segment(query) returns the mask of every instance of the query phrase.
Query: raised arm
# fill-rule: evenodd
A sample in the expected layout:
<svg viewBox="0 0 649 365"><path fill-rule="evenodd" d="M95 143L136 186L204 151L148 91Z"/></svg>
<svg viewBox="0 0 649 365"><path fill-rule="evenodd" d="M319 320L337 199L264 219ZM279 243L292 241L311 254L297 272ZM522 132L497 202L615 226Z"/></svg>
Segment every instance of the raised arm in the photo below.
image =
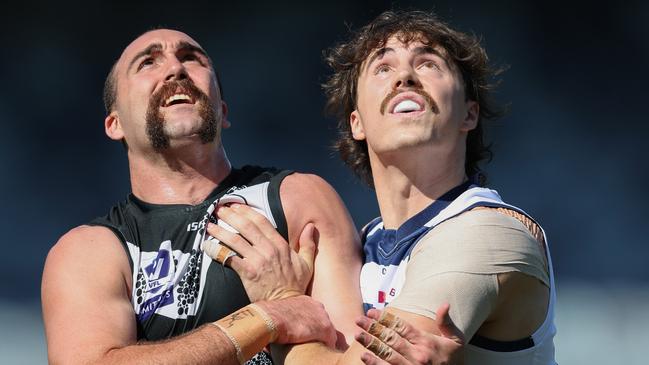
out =
<svg viewBox="0 0 649 365"><path fill-rule="evenodd" d="M301 236L306 227L314 226L317 233L317 253L315 257L313 278L306 292L324 305L338 331L338 349L347 349L358 329L353 321L362 314L359 280L361 263L359 239L350 217L340 198L330 185L316 175L294 174L285 178L280 187L280 196L288 227L289 244L284 240L264 217L249 207L236 205L220 208L217 212L218 217L237 230L246 240L214 225L208 226L208 232L238 252L244 259L232 258L229 264L239 273L248 293L259 285L252 282L272 272L279 272L292 263L291 255L295 256L294 250L301 250ZM273 358L276 363L283 363L285 357L287 364L301 364L306 361L331 365L337 361L341 355L320 343L309 343L287 348L273 348Z"/></svg>
<svg viewBox="0 0 649 365"><path fill-rule="evenodd" d="M280 188L280 195L288 224L289 242L294 248L301 231L309 223L313 223L320 234L315 261L313 279L309 294L315 299L323 303L337 330L343 334L348 344L352 342L357 328L354 324L355 318L362 314L362 303L359 280L362 262L360 240L350 215L336 191L324 180L316 175L306 174L294 174L286 177Z"/></svg>
<svg viewBox="0 0 649 365"><path fill-rule="evenodd" d="M187 334L166 341L143 343L137 343L136 321L130 297L132 283L127 256L114 234L106 228L82 226L74 229L62 237L49 253L45 266L42 283L42 301L49 360L51 364L74 364L87 363L126 364L139 363L172 364L188 363L197 364L239 364L237 351L228 336L216 326L207 324ZM298 296L280 300L257 303L259 309L269 315L274 323L283 328L288 328L298 341L323 340L322 334L327 332L328 319L320 304L305 296ZM260 328L242 328L249 334L248 343L242 344L244 353L255 353L268 344L257 340L269 336L264 326ZM259 311L249 310L246 316L239 315L229 316L218 322L239 328L252 325L259 327ZM232 318L248 318L248 321L233 321ZM286 307L295 308L291 311L281 310Z"/></svg>
<svg viewBox="0 0 649 365"><path fill-rule="evenodd" d="M363 312L359 281L362 262L360 241L357 231L343 202L333 188L319 176L307 174L295 174L287 177L281 186L280 191L283 206L286 214L289 230L289 239L292 245L295 238L306 224L310 222L314 223L320 233L313 280L310 293L313 298L323 303L335 327L344 337L344 343L339 343L339 350L347 350L347 355L343 360L340 353L335 353L326 348L322 344L312 343L293 346L287 350L285 363L290 365L307 363L316 364L335 364L336 362L348 364L360 364L360 354L364 348L359 346L347 347L355 342L353 337L358 330L354 322Z"/></svg>
<svg viewBox="0 0 649 365"><path fill-rule="evenodd" d="M344 328L347 335L357 334L361 330L353 324L362 314L359 284L360 256L355 230L351 232L345 228L350 226L348 214L334 190L321 179L312 175L299 175L282 185L281 193L290 196L288 205L282 194L282 200L289 224L290 246L299 250L305 235L296 240L300 233L294 229L313 222L322 230L319 239L313 283L310 293L324 303L338 329ZM218 217L235 228L244 238L212 225L207 231L245 257L252 257L254 264L242 270L241 262L246 261L236 258L231 263L233 268L242 275L246 288L256 286L248 283L245 276L262 277L264 272L281 271L287 264L277 259L275 252L289 247L288 243L276 232L270 222L250 208L233 204L231 208L219 209ZM275 363L298 364L363 364L361 358L367 351L362 344L348 337L347 344L341 344L338 352L318 342L305 343L284 347L273 347L273 359ZM412 334L419 340L415 349L405 344L396 351L407 353L421 352L428 354L427 348L421 349L421 339L435 347L433 354L440 362L435 361L430 364L437 364L453 355L462 345L456 339L432 335L428 336L428 332L420 332L408 324ZM345 232L352 237L345 240ZM346 218L336 222L336 218Z"/></svg>

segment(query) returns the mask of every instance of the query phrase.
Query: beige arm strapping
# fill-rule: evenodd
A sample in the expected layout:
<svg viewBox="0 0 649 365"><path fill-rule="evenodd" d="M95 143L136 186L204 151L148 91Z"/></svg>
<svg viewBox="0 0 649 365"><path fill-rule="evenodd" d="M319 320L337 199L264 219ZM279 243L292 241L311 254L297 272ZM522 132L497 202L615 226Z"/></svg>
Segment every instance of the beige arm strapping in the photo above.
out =
<svg viewBox="0 0 649 365"><path fill-rule="evenodd" d="M212 323L224 333L232 343L235 348L238 361L243 364L266 346L277 338L275 325L270 317L260 307L253 303L235 312L230 315Z"/></svg>
<svg viewBox="0 0 649 365"><path fill-rule="evenodd" d="M434 310L445 301L450 304L450 316L467 338L471 338L494 308L498 294L498 286L497 273L517 271L535 277L547 285L549 281L544 252L536 239L523 223L516 218L491 209L484 209L467 212L441 224L426 235L417 245L412 253L407 267L405 283L400 293L390 305L400 309L429 317L435 318Z"/></svg>

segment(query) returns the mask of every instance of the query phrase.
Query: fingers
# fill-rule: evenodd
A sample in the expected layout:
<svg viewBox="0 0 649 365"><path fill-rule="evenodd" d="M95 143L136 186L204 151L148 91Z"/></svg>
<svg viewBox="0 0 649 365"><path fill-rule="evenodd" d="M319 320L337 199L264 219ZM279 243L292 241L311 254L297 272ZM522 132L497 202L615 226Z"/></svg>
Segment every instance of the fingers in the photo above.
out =
<svg viewBox="0 0 649 365"><path fill-rule="evenodd" d="M390 347L400 354L407 358L411 352L410 343L401 337L398 333L391 329L376 321L366 317L361 317L357 319L356 324L372 336L376 338Z"/></svg>
<svg viewBox="0 0 649 365"><path fill-rule="evenodd" d="M267 222L266 218L260 215L261 218L257 218L253 214L252 209L246 206L237 204L233 204L230 206L220 206L217 211L218 218L229 225L248 241L250 245L258 247L265 250L269 249L270 245L266 238L269 237L262 228L263 224L262 220Z"/></svg>
<svg viewBox="0 0 649 365"><path fill-rule="evenodd" d="M374 309L369 310L366 317L359 318L356 323L368 332L358 336L357 340L376 355L380 360L368 355L362 359L365 364L384 364L380 359L390 364L421 364L444 363L455 363L453 359L457 360L463 345L462 334L453 324L449 316L449 304L443 304L436 312L436 324L442 332L442 336L435 335L418 329L389 311L381 311ZM393 350L392 352L384 350L381 343Z"/></svg>
<svg viewBox="0 0 649 365"><path fill-rule="evenodd" d="M400 335L405 337L406 332L411 332L411 327L405 322L400 318L393 314L387 311L383 311L379 317L378 322L391 329L398 333Z"/></svg>
<svg viewBox="0 0 649 365"><path fill-rule="evenodd" d="M367 360L363 360L363 356L360 358L366 363L384 364L385 363L398 365L403 364L407 364L407 360L400 354L388 345L377 338L365 332L361 332L355 336L355 339L375 355L378 359L373 359L371 355ZM380 359L385 361L384 362L378 361Z"/></svg>
<svg viewBox="0 0 649 365"><path fill-rule="evenodd" d="M278 330L278 337L275 343L282 344L292 344L319 341L332 348L335 348L337 337L336 331L325 309L323 304L308 296L302 295L297 295L292 297L269 301L263 301L256 303L266 311L276 325Z"/></svg>
<svg viewBox="0 0 649 365"><path fill-rule="evenodd" d="M218 217L230 225L254 245L270 243L277 247L286 247L286 242L276 230L267 217L261 214L251 207L244 204L231 204L233 205L220 207L217 213ZM261 238L266 238L270 241L265 241Z"/></svg>
<svg viewBox="0 0 649 365"><path fill-rule="evenodd" d="M373 309L368 312L368 316L370 316L386 327L392 330L409 342L411 342L420 335L420 331L413 327L408 323L403 320L394 314L387 311L380 311Z"/></svg>
<svg viewBox="0 0 649 365"><path fill-rule="evenodd" d="M299 241L298 254L300 257L306 264L310 272L312 273L314 268L315 253L316 249L316 243L313 235L317 233L317 231L313 223L308 223L304 228L300 236Z"/></svg>
<svg viewBox="0 0 649 365"><path fill-rule="evenodd" d="M366 348L372 352L377 356L382 359L386 359L393 355L393 350L389 346L382 342L374 336L368 336L362 332L359 337L360 337L362 342Z"/></svg>
<svg viewBox="0 0 649 365"><path fill-rule="evenodd" d="M450 305L446 303L443 304L437 309L435 322L442 335L445 337L450 337L453 335L452 330L449 326L451 323L450 319L449 314Z"/></svg>
<svg viewBox="0 0 649 365"><path fill-rule="evenodd" d="M391 327L397 327L401 330L406 323L402 321L399 317L386 311L373 308L367 312L367 317L368 317L382 323L386 326Z"/></svg>
<svg viewBox="0 0 649 365"><path fill-rule="evenodd" d="M361 355L361 359L365 365L382 365L389 364L389 363L381 359L380 359L371 353L364 353Z"/></svg>
<svg viewBox="0 0 649 365"><path fill-rule="evenodd" d="M404 321L397 316L386 311L380 311L376 309L370 309L367 314L367 317L374 319L385 326L392 329L401 336L410 341L414 339L420 335L420 331L417 330L408 323ZM436 317L435 321L443 337L463 341L463 334L455 325L449 316L450 305L447 303L440 305L436 312Z"/></svg>
<svg viewBox="0 0 649 365"><path fill-rule="evenodd" d="M449 314L450 306L448 303L443 304L437 309L435 322L442 336L447 338L454 339L458 340L463 342L463 335L461 331L455 326L451 319Z"/></svg>
<svg viewBox="0 0 649 365"><path fill-rule="evenodd" d="M378 321L381 316L382 312L383 311L373 308L372 308L367 311L366 315L370 318Z"/></svg>
<svg viewBox="0 0 649 365"><path fill-rule="evenodd" d="M237 253L229 248L224 244L215 239L207 239L201 243L201 249L210 257L223 265L224 265L229 258L237 255Z"/></svg>
<svg viewBox="0 0 649 365"><path fill-rule="evenodd" d="M334 325L331 325L326 332L326 334L323 339L323 343L330 348L335 349L338 338L338 336L337 332L333 326Z"/></svg>
<svg viewBox="0 0 649 365"><path fill-rule="evenodd" d="M392 341L395 337L395 333L381 324L377 322L372 322L368 329L368 333L382 341L388 343L389 346Z"/></svg>
<svg viewBox="0 0 649 365"><path fill-rule="evenodd" d="M248 241L254 250L258 252L260 258L265 258L271 261L278 260L280 271L288 270L292 265L291 263L298 257L297 253L291 249L288 243L276 230L269 220L264 216L251 207L243 204L232 204L232 205L219 207L217 214L219 218L225 223L229 225ZM306 242L306 249L300 257L305 261L305 265L308 270L307 274L309 280L313 270L313 264L315 253L314 243ZM223 237L226 239L225 243L229 244L228 237ZM253 256L241 255L245 258Z"/></svg>
<svg viewBox="0 0 649 365"><path fill-rule="evenodd" d="M251 267L260 267L254 263L259 262L263 254L258 251L246 240L238 234L210 222L207 226L207 232L217 240L205 240L200 246L211 258L224 265L229 265L241 278L254 276L255 271L250 269Z"/></svg>
<svg viewBox="0 0 649 365"><path fill-rule="evenodd" d="M276 236L280 236L276 229L272 224L268 218L251 207L247 205L243 204L233 204L229 206L236 214L244 218L253 223L256 228L266 237L271 238Z"/></svg>
<svg viewBox="0 0 649 365"><path fill-rule="evenodd" d="M239 235L210 222L207 226L207 232L212 236L223 243L243 257L251 257L259 254L250 246L250 243L248 242ZM219 252L213 252L219 249L215 246L216 242L211 243L207 239L203 246L207 247L209 251L205 251L214 259L217 259ZM215 256L209 253L212 252Z"/></svg>

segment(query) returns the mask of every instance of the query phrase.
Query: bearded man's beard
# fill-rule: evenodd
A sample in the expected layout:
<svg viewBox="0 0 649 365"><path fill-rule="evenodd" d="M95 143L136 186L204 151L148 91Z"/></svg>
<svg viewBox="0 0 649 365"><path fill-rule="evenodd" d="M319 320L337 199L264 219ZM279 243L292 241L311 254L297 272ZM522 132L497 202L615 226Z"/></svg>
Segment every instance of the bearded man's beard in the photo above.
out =
<svg viewBox="0 0 649 365"><path fill-rule="evenodd" d="M146 132L152 147L156 152L160 152L164 151L170 147L170 136L165 130L165 116L161 109L165 100L178 92L186 94L190 97L199 108L198 110L202 120L202 124L197 133L202 143L206 144L215 140L218 130L217 125L218 125L216 113L212 106L208 96L197 87L194 84L190 79L184 79L177 81L171 81L164 84L150 99L146 114Z"/></svg>

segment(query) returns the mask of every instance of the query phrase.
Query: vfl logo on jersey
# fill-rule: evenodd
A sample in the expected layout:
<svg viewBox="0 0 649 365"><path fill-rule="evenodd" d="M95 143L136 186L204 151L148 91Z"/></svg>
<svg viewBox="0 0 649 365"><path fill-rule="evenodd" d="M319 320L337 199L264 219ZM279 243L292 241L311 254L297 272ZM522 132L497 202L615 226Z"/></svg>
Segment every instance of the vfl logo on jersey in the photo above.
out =
<svg viewBox="0 0 649 365"><path fill-rule="evenodd" d="M174 302L172 281L175 271L174 259L172 254L170 241L164 241L157 252L143 253L142 262L143 268L141 272L143 278L143 282L138 279L138 290L142 291L141 301L139 306L138 317L140 321L146 320L157 310ZM148 259L144 256L150 256L151 258Z"/></svg>
<svg viewBox="0 0 649 365"><path fill-rule="evenodd" d="M146 291L152 293L157 292L162 286L168 282L169 277L170 267L173 263L170 251L166 249L161 248L153 262L144 268L144 273L146 280Z"/></svg>

